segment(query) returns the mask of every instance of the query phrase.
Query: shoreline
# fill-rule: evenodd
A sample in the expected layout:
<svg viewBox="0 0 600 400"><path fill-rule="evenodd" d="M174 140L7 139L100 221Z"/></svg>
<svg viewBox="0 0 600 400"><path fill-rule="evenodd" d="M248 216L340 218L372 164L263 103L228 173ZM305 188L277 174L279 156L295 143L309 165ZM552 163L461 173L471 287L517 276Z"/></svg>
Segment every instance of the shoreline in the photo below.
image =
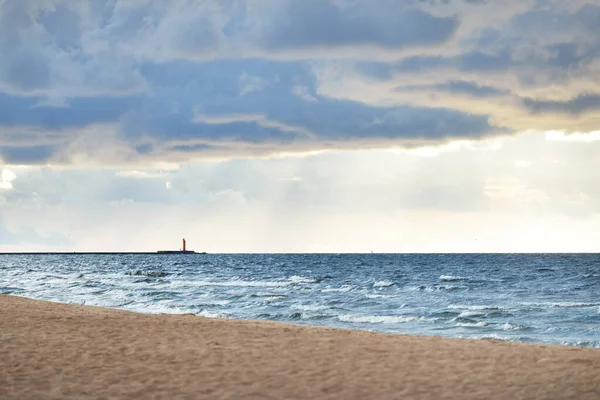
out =
<svg viewBox="0 0 600 400"><path fill-rule="evenodd" d="M342 398L346 399L373 398L437 398L600 399L600 349L555 345L394 334L290 324L282 322L207 318L189 314L144 314L116 309L58 303L0 294L0 388L0 398L14 399L77 398Z"/></svg>

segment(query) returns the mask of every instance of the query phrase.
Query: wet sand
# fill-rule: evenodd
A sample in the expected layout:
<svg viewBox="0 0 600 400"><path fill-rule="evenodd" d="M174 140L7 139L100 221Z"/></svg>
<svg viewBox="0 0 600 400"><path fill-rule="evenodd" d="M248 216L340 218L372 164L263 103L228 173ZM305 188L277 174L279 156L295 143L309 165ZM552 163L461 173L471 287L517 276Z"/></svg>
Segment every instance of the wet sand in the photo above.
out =
<svg viewBox="0 0 600 400"><path fill-rule="evenodd" d="M69 305L39 301L4 295L0 297L0 399L95 399L99 398L172 399L539 399L600 399L600 349L456 339L375 333L360 331L298 326L274 322L210 319L189 315L148 315L96 307Z"/></svg>

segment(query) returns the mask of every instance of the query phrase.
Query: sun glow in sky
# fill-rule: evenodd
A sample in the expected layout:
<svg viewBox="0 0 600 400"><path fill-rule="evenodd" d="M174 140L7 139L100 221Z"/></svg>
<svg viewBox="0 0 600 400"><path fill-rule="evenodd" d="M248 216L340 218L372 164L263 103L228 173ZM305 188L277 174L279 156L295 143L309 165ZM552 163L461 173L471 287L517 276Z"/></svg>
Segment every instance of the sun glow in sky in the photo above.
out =
<svg viewBox="0 0 600 400"><path fill-rule="evenodd" d="M600 4L594 0L457 1L327 0L169 1L149 0L3 0L0 7L0 251L152 251L162 248L179 248L182 236L196 252L594 252L600 250L600 25Z"/></svg>

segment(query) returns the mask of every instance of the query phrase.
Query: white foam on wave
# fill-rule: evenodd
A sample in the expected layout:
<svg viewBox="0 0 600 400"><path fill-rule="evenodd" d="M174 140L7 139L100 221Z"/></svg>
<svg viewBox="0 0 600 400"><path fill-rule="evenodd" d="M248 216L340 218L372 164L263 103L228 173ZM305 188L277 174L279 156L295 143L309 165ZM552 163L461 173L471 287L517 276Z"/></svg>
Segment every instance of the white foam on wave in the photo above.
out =
<svg viewBox="0 0 600 400"><path fill-rule="evenodd" d="M466 290L470 288L468 286L454 285L441 285L427 286L421 285L423 286L414 286L408 287L408 289L406 290L413 291L423 291L428 292L445 291L462 290Z"/></svg>
<svg viewBox="0 0 600 400"><path fill-rule="evenodd" d="M271 296L267 296L262 298L263 301L266 302L274 302L287 298L287 296L275 295Z"/></svg>
<svg viewBox="0 0 600 400"><path fill-rule="evenodd" d="M231 303L231 301L227 300L207 300L207 301L202 303L201 306L222 306L227 305Z"/></svg>
<svg viewBox="0 0 600 400"><path fill-rule="evenodd" d="M456 317L459 318L464 318L479 317L484 315L484 313L478 312L474 310L472 311L466 310L468 311L463 311Z"/></svg>
<svg viewBox="0 0 600 400"><path fill-rule="evenodd" d="M356 287L352 285L344 285L344 286L337 288L326 288L321 290L321 292L346 292L350 291Z"/></svg>
<svg viewBox="0 0 600 400"><path fill-rule="evenodd" d="M312 278L305 277L301 276L292 276L288 278L289 281L293 283L316 283L316 279Z"/></svg>
<svg viewBox="0 0 600 400"><path fill-rule="evenodd" d="M563 345L576 346L580 347L595 348L600 348L600 341L598 340L567 340L562 342Z"/></svg>
<svg viewBox="0 0 600 400"><path fill-rule="evenodd" d="M583 274L582 276L585 278L600 278L600 274Z"/></svg>
<svg viewBox="0 0 600 400"><path fill-rule="evenodd" d="M196 313L194 313L198 316L209 318L227 318L231 317L231 313L222 311L204 310L201 311Z"/></svg>
<svg viewBox="0 0 600 400"><path fill-rule="evenodd" d="M423 317L409 316L387 316L365 315L347 314L338 316L337 319L342 322L359 323L382 324L389 324L404 323L414 321L425 320L427 319Z"/></svg>
<svg viewBox="0 0 600 400"><path fill-rule="evenodd" d="M468 279L469 278L459 276L445 275L441 275L439 278L439 280L448 282L464 280Z"/></svg>
<svg viewBox="0 0 600 400"><path fill-rule="evenodd" d="M253 281L241 280L219 281L215 281L196 280L192 281L181 282L184 283L180 286L208 286L231 287L281 287L288 286L293 282L287 281Z"/></svg>
<svg viewBox="0 0 600 400"><path fill-rule="evenodd" d="M169 305L170 303L163 302L141 303L138 302L129 304L123 307L119 307L127 310L141 313L152 314L185 314L192 313L191 309L184 308L179 306Z"/></svg>
<svg viewBox="0 0 600 400"><path fill-rule="evenodd" d="M467 322L462 322L456 323L456 326L461 327L484 327L490 325L486 322L481 321L479 322L471 322L473 323Z"/></svg>
<svg viewBox="0 0 600 400"><path fill-rule="evenodd" d="M490 334L480 335L476 335L468 336L467 338L471 339L482 340L498 340L503 341L518 342L519 340L518 338L506 336L502 336L497 334L492 333Z"/></svg>
<svg viewBox="0 0 600 400"><path fill-rule="evenodd" d="M507 309L506 307L491 305L448 305L447 307L448 309L465 310L477 311L478 310L498 310L502 311Z"/></svg>
<svg viewBox="0 0 600 400"><path fill-rule="evenodd" d="M520 325L507 322L502 326L503 331L504 330L509 331L514 330L518 330L523 329L523 326Z"/></svg>
<svg viewBox="0 0 600 400"><path fill-rule="evenodd" d="M292 310L293 309L304 311L318 311L327 310L332 308L331 306L321 305L296 305L296 304L291 306Z"/></svg>
<svg viewBox="0 0 600 400"><path fill-rule="evenodd" d="M377 281L373 283L373 287L389 287L394 285L395 283L396 282L388 281Z"/></svg>
<svg viewBox="0 0 600 400"><path fill-rule="evenodd" d="M367 298L372 299L391 298L393 298L396 296L391 295L375 294L367 294L363 295Z"/></svg>

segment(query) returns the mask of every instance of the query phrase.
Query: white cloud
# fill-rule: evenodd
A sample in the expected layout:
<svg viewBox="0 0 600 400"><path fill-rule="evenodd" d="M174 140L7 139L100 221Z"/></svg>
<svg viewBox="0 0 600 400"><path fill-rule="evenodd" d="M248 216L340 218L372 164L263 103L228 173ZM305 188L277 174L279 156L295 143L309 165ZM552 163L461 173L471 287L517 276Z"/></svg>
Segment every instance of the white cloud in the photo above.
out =
<svg viewBox="0 0 600 400"><path fill-rule="evenodd" d="M169 174L164 172L153 172L133 170L126 170L122 171L118 171L116 174L117 176L137 179L161 179L165 178L169 176Z"/></svg>
<svg viewBox="0 0 600 400"><path fill-rule="evenodd" d="M0 191L1 189L5 190L9 190L13 188L13 184L12 183L16 178L17 177L15 173L9 169L5 167L1 170L0 177Z"/></svg>
<svg viewBox="0 0 600 400"><path fill-rule="evenodd" d="M546 134L546 140L552 141L575 142L591 143L592 142L600 141L600 131L595 131L586 133L576 132L572 133L568 133L564 131L547 131Z"/></svg>
<svg viewBox="0 0 600 400"><path fill-rule="evenodd" d="M12 182L13 189L4 193L3 216L12 227L39 225L40 231L54 231L65 234L77 232L77 249L94 249L151 250L165 246L145 232L143 227L162 226L163 237L184 235L198 244L193 248L211 251L318 251L325 243L333 251L595 251L595 242L586 236L600 234L594 222L600 217L600 186L596 172L600 166L598 143L569 143L548 141L542 132L507 137L493 145L475 141L481 148L473 148L464 143L450 151L441 151L434 157L421 157L411 153L380 150L348 152L339 151L292 157L277 157L266 159L237 159L186 164L170 172L166 182L161 178L137 179L141 176L155 177L156 170L139 170L133 174L91 169L82 170L29 167L28 172ZM118 241L125 238L133 225L140 233L139 241L124 244ZM514 160L528 160L527 168L515 168ZM98 238L98 243L85 240L89 235ZM563 165L554 164L557 159L565 160Z"/></svg>

